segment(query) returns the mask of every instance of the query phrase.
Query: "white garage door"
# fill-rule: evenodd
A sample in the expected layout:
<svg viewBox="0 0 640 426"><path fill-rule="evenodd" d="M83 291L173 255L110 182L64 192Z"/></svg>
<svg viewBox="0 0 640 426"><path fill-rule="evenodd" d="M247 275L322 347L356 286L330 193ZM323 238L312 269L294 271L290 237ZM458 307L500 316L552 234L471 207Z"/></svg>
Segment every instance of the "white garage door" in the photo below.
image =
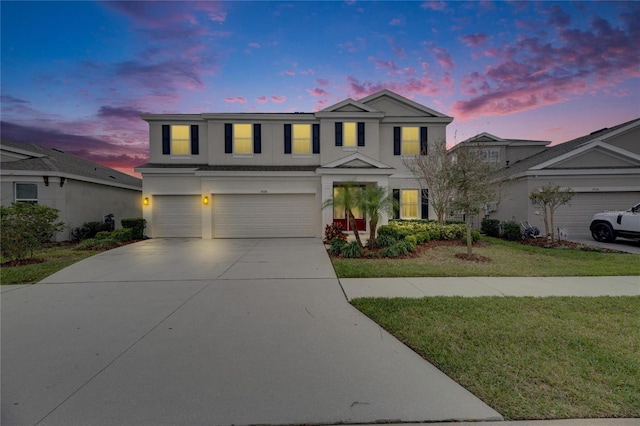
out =
<svg viewBox="0 0 640 426"><path fill-rule="evenodd" d="M215 238L260 238L277 237L281 238L296 237L314 237L317 214L315 204L315 194L225 194L213 196L213 232Z"/></svg>
<svg viewBox="0 0 640 426"><path fill-rule="evenodd" d="M568 205L563 206L558 209L554 217L555 226L564 228L568 231L569 236L586 235L590 234L589 227L593 214L599 212L603 212L609 210L624 210L628 209L640 201L640 192L607 192L597 193L576 193Z"/></svg>
<svg viewBox="0 0 640 426"><path fill-rule="evenodd" d="M153 197L153 228L155 237L196 237L200 238L202 235L202 209L200 195L192 195L170 196L164 195Z"/></svg>

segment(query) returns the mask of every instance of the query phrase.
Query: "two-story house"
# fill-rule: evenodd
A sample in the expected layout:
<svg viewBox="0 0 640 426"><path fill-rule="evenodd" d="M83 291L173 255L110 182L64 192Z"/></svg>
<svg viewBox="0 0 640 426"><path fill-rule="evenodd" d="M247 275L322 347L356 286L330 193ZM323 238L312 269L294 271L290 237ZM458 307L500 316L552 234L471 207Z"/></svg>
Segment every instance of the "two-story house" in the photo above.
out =
<svg viewBox="0 0 640 426"><path fill-rule="evenodd" d="M452 118L387 90L383 90L359 100L348 99L314 113L238 113L154 114L141 116L149 124L150 162L137 168L143 177L143 215L148 222L147 234L156 237L242 238L261 237L321 237L326 223L341 222L346 225L345 212L338 208L322 208L323 203L343 188L345 182L385 187L397 198L400 207L398 215L402 218L434 218L428 203L428 188L422 188L402 162L404 158L427 153L436 144L445 144L446 128ZM366 232L367 220L358 220L358 227Z"/></svg>

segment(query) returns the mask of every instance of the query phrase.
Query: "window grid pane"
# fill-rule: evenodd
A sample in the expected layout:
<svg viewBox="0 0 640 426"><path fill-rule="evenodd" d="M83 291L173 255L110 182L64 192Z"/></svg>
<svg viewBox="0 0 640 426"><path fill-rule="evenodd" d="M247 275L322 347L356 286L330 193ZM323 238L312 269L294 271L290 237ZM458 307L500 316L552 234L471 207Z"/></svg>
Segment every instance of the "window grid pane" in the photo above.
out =
<svg viewBox="0 0 640 426"><path fill-rule="evenodd" d="M234 124L233 133L234 142L233 151L234 154L253 154L253 149L252 124Z"/></svg>
<svg viewBox="0 0 640 426"><path fill-rule="evenodd" d="M37 184L24 184L16 183L16 190L15 201L37 201L38 196L37 191Z"/></svg>
<svg viewBox="0 0 640 426"><path fill-rule="evenodd" d="M170 151L172 155L190 155L190 126L186 125L172 125L171 128L171 151Z"/></svg>
<svg viewBox="0 0 640 426"><path fill-rule="evenodd" d="M344 122L343 125L343 147L355 147L357 141L356 122Z"/></svg>
<svg viewBox="0 0 640 426"><path fill-rule="evenodd" d="M401 208L400 217L403 219L418 219L418 189L408 189L406 190L401 190L401 194L400 199L401 203Z"/></svg>
<svg viewBox="0 0 640 426"><path fill-rule="evenodd" d="M311 126L307 124L294 124L293 127L293 154L311 154Z"/></svg>
<svg viewBox="0 0 640 426"><path fill-rule="evenodd" d="M419 155L420 137L420 131L419 127L402 127L402 155Z"/></svg>
<svg viewBox="0 0 640 426"><path fill-rule="evenodd" d="M333 212L334 218L335 219L344 219L346 218L345 214L345 210L343 206L337 206L334 204L333 208L334 214ZM334 200L340 198L342 193L344 192L344 188L338 187L334 187L333 192L333 194Z"/></svg>

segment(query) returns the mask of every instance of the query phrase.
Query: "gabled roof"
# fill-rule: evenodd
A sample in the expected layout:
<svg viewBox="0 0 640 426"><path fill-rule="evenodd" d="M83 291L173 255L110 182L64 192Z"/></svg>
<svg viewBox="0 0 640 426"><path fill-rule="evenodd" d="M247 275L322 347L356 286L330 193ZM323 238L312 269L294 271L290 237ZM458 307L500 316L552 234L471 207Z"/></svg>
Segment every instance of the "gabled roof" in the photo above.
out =
<svg viewBox="0 0 640 426"><path fill-rule="evenodd" d="M38 174L44 176L58 176L90 181L112 186L141 188L143 183L140 179L107 167L58 150L46 148L32 144L8 142L2 141L0 145L1 150L20 154L26 158L13 161L4 161L0 163L0 171L2 175L15 175L21 172L28 174Z"/></svg>
<svg viewBox="0 0 640 426"><path fill-rule="evenodd" d="M346 111L353 112L367 112L374 113L379 111L363 103L354 100L348 97L347 99L323 109L319 112L342 112Z"/></svg>
<svg viewBox="0 0 640 426"><path fill-rule="evenodd" d="M384 89L359 100L360 103L367 105L382 98L388 98L394 101L411 107L427 115L435 117L453 120L453 118L413 101L387 89Z"/></svg>
<svg viewBox="0 0 640 426"><path fill-rule="evenodd" d="M321 167L324 169L347 168L356 168L363 169L361 168L378 169L389 169L393 168L385 164L363 154L358 152L355 152L347 156L326 164Z"/></svg>
<svg viewBox="0 0 640 426"><path fill-rule="evenodd" d="M585 146L589 144L594 147L604 145L603 141L621 132L634 127L640 125L640 117L636 119L608 128L593 132L589 134L548 148L539 153L512 164L502 172L507 175L512 175L524 172L531 169L541 168L539 166L550 163L557 159L565 159L570 156L572 152L578 153L585 150L579 150L580 147L589 148Z"/></svg>
<svg viewBox="0 0 640 426"><path fill-rule="evenodd" d="M486 132L482 132L463 141L452 147L452 151L456 149L456 147L473 144L480 144L478 145L486 144L492 146L545 146L549 145L552 141L516 139L505 139Z"/></svg>

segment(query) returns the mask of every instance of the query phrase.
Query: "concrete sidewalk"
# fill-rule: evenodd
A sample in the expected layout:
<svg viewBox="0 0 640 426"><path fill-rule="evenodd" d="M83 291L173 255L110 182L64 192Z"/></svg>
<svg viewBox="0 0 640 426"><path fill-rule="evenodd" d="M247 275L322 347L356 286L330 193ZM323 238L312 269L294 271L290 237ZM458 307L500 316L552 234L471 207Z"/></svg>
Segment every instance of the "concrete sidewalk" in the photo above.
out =
<svg viewBox="0 0 640 426"><path fill-rule="evenodd" d="M611 277L464 277L446 278L432 277L386 278L343 278L339 280L348 300L364 297L396 297L415 298L439 296L457 296L468 297L491 296L531 296L535 297L554 296L636 296L640 295L640 276L615 276Z"/></svg>
<svg viewBox="0 0 640 426"><path fill-rule="evenodd" d="M636 426L640 425L640 419L634 418L628 419L578 419L556 420L527 420L523 421L477 422L461 422L429 423L414 423L410 426ZM386 426L402 426L407 424L389 424ZM379 426L377 425L359 425L362 426Z"/></svg>

